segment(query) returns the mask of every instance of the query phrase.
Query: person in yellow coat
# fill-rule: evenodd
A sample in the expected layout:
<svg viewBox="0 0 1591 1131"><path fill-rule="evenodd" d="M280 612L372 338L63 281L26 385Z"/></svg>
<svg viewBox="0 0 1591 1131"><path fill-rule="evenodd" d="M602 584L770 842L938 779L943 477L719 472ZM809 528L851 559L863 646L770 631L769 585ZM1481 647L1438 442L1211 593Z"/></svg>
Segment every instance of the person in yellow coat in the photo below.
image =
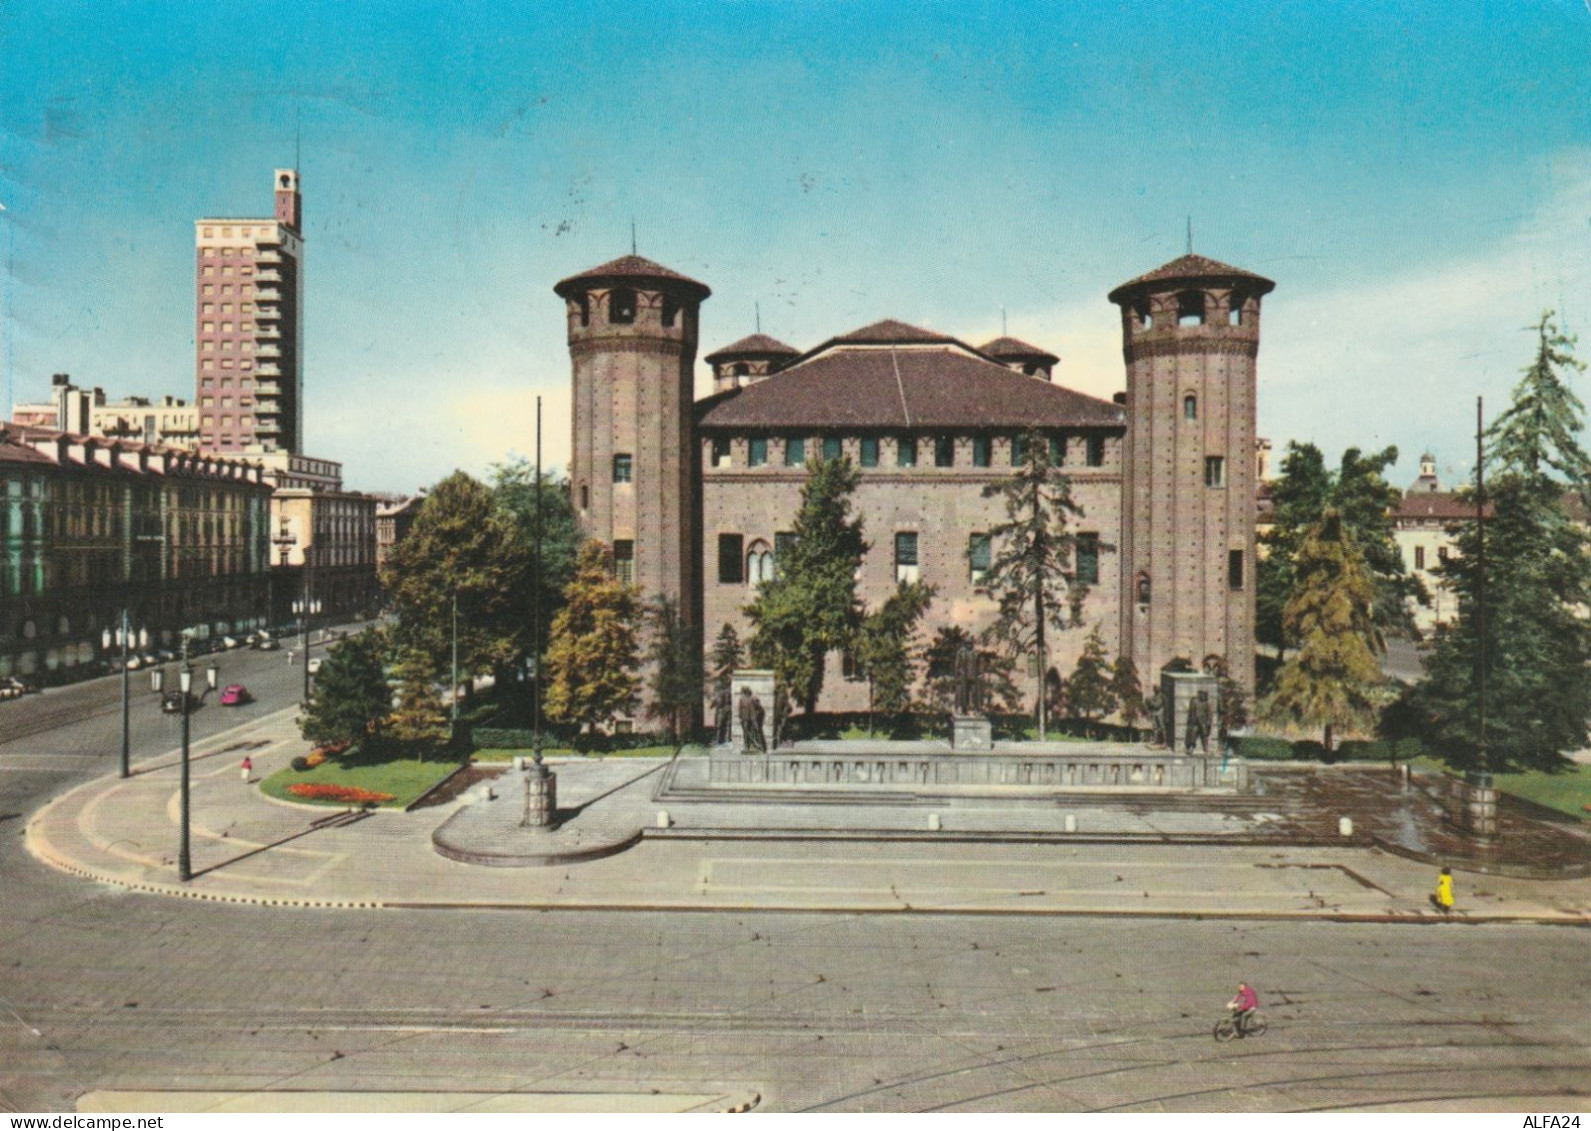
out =
<svg viewBox="0 0 1591 1131"><path fill-rule="evenodd" d="M1454 906L1453 885L1451 869L1443 866L1438 878L1436 888L1431 897L1432 904L1445 914L1449 914Z"/></svg>

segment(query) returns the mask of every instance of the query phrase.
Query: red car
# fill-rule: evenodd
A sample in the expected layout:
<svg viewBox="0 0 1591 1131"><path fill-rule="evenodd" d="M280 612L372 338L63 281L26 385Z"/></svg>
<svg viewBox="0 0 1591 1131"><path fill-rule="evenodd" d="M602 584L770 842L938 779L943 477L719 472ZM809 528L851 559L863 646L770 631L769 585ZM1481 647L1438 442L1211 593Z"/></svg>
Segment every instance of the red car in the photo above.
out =
<svg viewBox="0 0 1591 1131"><path fill-rule="evenodd" d="M253 701L252 696L243 684L234 684L226 687L221 693L220 704L224 706L238 706L247 704Z"/></svg>

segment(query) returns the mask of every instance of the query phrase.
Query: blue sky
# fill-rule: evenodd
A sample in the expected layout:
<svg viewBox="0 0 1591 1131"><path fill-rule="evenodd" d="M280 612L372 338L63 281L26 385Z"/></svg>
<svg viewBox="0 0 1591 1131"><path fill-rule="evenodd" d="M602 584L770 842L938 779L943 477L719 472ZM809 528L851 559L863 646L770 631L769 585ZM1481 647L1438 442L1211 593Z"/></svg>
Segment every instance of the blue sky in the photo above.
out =
<svg viewBox="0 0 1591 1131"><path fill-rule="evenodd" d="M980 341L1009 330L1061 354L1060 381L1105 396L1124 383L1111 287L1181 253L1190 214L1197 251L1274 277L1260 359L1260 432L1274 440L1401 447L1400 478L1429 447L1449 478L1468 472L1475 395L1500 410L1533 344L1522 329L1549 306L1581 332L1591 317L1591 11L1583 0L1479 3L765 4L540 5L356 3L132 4L6 3L0 22L0 253L4 262L0 364L14 400L41 399L54 371L120 394L192 394L192 220L203 215L269 213L271 169L292 164L299 130L307 232L307 433L313 453L343 459L352 487L401 491L532 449L534 396L544 395L548 464L568 459L568 366L556 279L628 251L632 217L642 252L713 287L702 317L702 354L750 331L758 302L764 330L799 347L886 316Z"/></svg>

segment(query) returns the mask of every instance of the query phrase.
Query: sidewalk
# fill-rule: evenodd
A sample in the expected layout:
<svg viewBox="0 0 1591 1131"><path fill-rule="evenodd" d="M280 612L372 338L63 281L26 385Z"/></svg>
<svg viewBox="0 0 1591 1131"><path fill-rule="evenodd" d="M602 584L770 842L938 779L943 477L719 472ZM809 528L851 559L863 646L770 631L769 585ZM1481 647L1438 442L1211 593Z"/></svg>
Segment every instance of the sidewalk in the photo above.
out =
<svg viewBox="0 0 1591 1131"><path fill-rule="evenodd" d="M494 785L496 800L481 800L481 786L447 805L407 813L382 811L350 823L324 823L337 810L276 802L240 780L240 759L252 756L256 779L272 774L305 748L288 710L255 720L195 747L191 764L193 881L176 880L179 771L175 754L141 762L127 781L111 776L83 784L32 815L25 838L33 855L74 875L148 892L210 900L325 908L446 907L1091 914L1440 922L1426 900L1436 873L1432 866L1366 846L1279 836L1264 827L1295 818L1250 803L1227 812L1150 798L1127 805L1082 799L1062 810L1052 798L957 798L916 805L758 803L743 801L653 801L661 763L643 758L556 762L560 809L579 809L563 829L577 834L583 826L644 829L639 844L606 858L547 867L484 867L446 859L433 847L433 834L467 805L500 807L497 825L517 826L519 776L510 769ZM1591 880L1517 880L1460 873L1457 921L1530 920L1591 924ZM659 810L666 808L671 828L658 827ZM1076 835L1064 831L1068 813L1076 819Z"/></svg>

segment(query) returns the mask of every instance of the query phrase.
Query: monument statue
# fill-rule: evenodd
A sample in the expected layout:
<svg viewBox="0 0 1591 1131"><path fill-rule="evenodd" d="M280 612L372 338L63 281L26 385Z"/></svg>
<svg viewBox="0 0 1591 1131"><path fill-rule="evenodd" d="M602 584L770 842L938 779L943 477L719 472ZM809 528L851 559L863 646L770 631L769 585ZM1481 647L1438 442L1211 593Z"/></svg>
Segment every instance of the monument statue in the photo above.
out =
<svg viewBox="0 0 1591 1131"><path fill-rule="evenodd" d="M715 691L713 703L714 713L715 745L728 745L732 742L733 700L729 685L727 681L720 683Z"/></svg>
<svg viewBox="0 0 1591 1131"><path fill-rule="evenodd" d="M967 643L958 650L955 661L955 699L956 713L965 716L980 715L984 712L985 693L980 657L975 647Z"/></svg>
<svg viewBox="0 0 1591 1131"><path fill-rule="evenodd" d="M743 687L737 707L739 720L744 738L743 753L766 753L767 749L764 728L765 712L759 698L755 696L749 687Z"/></svg>
<svg viewBox="0 0 1591 1131"><path fill-rule="evenodd" d="M1205 755L1209 755L1209 743L1212 725L1212 707L1208 691L1201 689L1187 707L1185 734L1186 753L1192 755L1196 741Z"/></svg>
<svg viewBox="0 0 1591 1131"><path fill-rule="evenodd" d="M1157 747L1167 746L1164 703L1159 687L1154 687L1145 703L1151 726L1151 745Z"/></svg>

